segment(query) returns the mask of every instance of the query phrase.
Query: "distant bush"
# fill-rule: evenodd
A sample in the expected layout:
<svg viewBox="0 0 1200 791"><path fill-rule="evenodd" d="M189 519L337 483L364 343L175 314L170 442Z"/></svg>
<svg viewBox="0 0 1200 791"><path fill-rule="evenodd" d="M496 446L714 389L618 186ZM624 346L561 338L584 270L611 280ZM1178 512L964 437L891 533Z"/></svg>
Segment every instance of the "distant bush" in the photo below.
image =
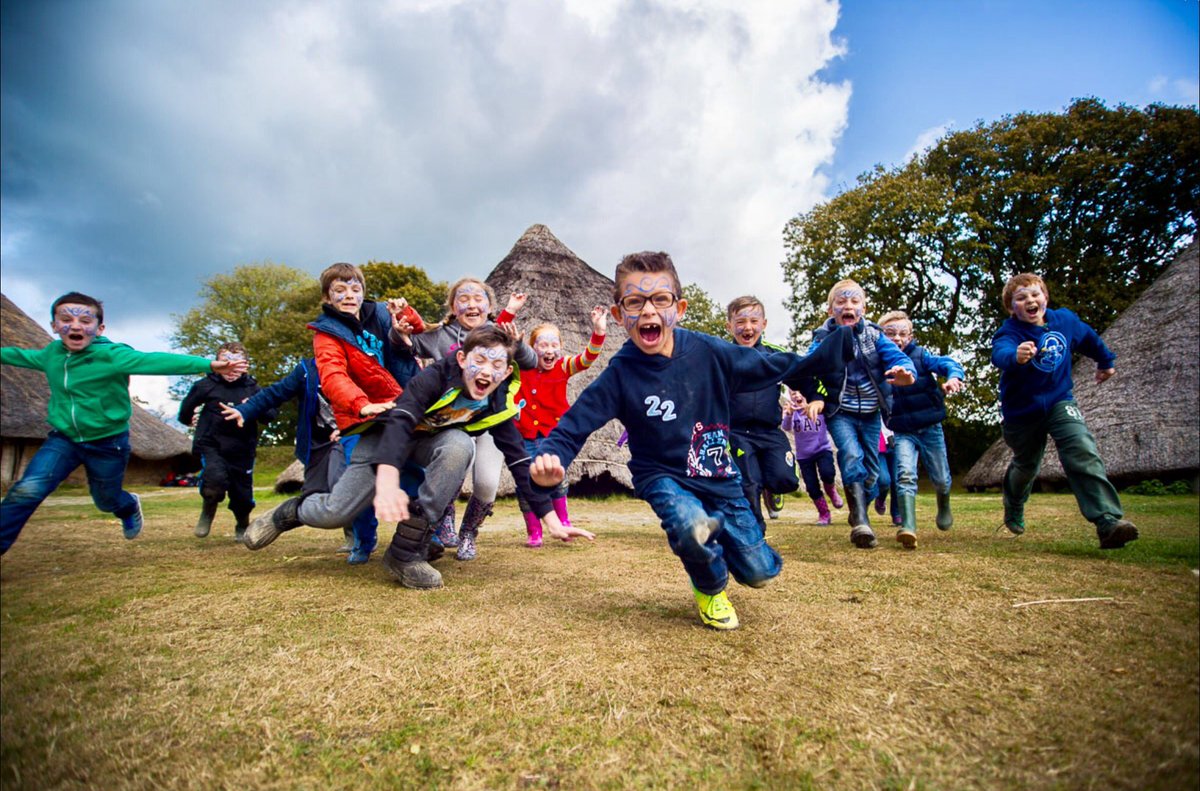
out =
<svg viewBox="0 0 1200 791"><path fill-rule="evenodd" d="M1157 479L1148 479L1128 487L1123 490L1127 494L1158 496L1162 495L1191 494L1191 488L1187 482L1181 480L1166 484Z"/></svg>

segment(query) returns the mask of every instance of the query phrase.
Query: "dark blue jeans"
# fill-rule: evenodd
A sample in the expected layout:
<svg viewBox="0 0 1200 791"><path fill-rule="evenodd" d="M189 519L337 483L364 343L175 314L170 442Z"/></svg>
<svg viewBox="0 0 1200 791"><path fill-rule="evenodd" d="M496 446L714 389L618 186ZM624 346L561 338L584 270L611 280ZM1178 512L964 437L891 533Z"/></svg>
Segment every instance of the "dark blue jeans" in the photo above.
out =
<svg viewBox="0 0 1200 791"><path fill-rule="evenodd" d="M98 509L123 519L137 510L137 503L133 496L122 489L124 473L131 453L128 432L90 442L74 442L60 432L53 430L33 457L23 475L0 504L0 555L8 550L38 506L80 465L84 465L91 495Z"/></svg>
<svg viewBox="0 0 1200 791"><path fill-rule="evenodd" d="M695 588L705 594L714 595L725 589L730 573L741 584L755 586L778 575L782 567L782 559L776 550L766 543L762 527L755 518L745 498L703 498L667 476L655 480L645 487L642 496L658 516L672 551L679 557ZM702 547L692 537L692 528L697 522L708 518L717 518L720 528Z"/></svg>

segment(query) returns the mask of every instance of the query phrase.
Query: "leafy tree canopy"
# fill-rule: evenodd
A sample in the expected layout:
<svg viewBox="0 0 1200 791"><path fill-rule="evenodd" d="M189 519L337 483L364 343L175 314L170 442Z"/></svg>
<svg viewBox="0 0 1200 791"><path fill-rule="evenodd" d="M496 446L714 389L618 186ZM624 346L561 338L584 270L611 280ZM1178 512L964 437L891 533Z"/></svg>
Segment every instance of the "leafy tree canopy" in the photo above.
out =
<svg viewBox="0 0 1200 791"><path fill-rule="evenodd" d="M719 337L727 338L726 325L726 314L724 308L716 303L710 295L697 284L686 284L683 289L683 297L688 303L686 312L679 325L684 328L705 333Z"/></svg>
<svg viewBox="0 0 1200 791"><path fill-rule="evenodd" d="M415 308L428 323L435 323L440 320L445 312L445 305L449 283L432 281L422 268L382 261L371 261L362 266L367 283L367 292L370 299L381 300L403 297Z"/></svg>
<svg viewBox="0 0 1200 791"><path fill-rule="evenodd" d="M1155 105L1143 110L1122 106L1110 109L1097 99L1082 99L1062 113L1019 114L944 137L930 151L893 170L878 167L860 176L855 187L791 220L784 230L788 257L782 267L791 291L786 303L794 318L793 345L824 319L828 291L839 279L852 278L865 287L870 317L900 308L911 315L918 341L936 352L956 354L968 368L969 393L948 403L976 419L994 414L996 376L989 363L991 335L1005 317L999 295L1009 276L1025 271L1039 273L1048 283L1052 307L1068 307L1100 332L1155 279L1195 232L1200 206L1200 117L1196 109Z"/></svg>

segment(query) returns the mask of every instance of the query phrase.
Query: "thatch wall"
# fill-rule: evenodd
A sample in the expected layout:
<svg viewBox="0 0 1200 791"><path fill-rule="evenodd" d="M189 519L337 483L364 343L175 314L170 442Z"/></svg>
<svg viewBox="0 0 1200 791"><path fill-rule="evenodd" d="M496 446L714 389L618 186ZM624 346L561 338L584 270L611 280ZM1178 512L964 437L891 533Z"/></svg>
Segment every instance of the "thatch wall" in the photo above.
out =
<svg viewBox="0 0 1200 791"><path fill-rule="evenodd" d="M587 265L542 225L533 225L520 237L507 255L485 279L495 290L502 306L511 292L518 291L528 294L529 298L515 322L526 340L531 329L543 322L554 322L561 329L564 352L569 356L584 351L591 334L590 310L597 305L608 307L612 303L613 281ZM613 420L589 439L567 474L574 494L593 494L633 490L627 464L629 457L627 448L615 445L624 428ZM569 400L573 402L581 390L605 368L609 359L628 337L623 328L610 319L606 342L600 357L589 370L571 378L568 388ZM282 492L298 491L302 480L303 466L296 461L276 479L275 490ZM498 491L504 496L515 492L511 476L505 468ZM468 474L463 493L470 493L472 478Z"/></svg>
<svg viewBox="0 0 1200 791"><path fill-rule="evenodd" d="M1097 442L1111 479L1120 486L1152 478L1196 482L1200 471L1200 419L1197 405L1200 394L1200 267L1196 243L1191 244L1101 336L1118 357L1115 376L1099 386L1094 382L1095 362L1082 357L1073 368L1076 399ZM1012 455L1002 439L996 442L962 479L970 491L1000 486ZM1065 485L1065 476L1053 444L1050 440L1038 481L1051 486Z"/></svg>
<svg viewBox="0 0 1200 791"><path fill-rule="evenodd" d="M5 365L0 367L0 485L6 487L23 473L30 460L47 436L50 428L46 421L49 393L45 376L41 371ZM189 438L135 404L130 427L132 454L125 480L140 484L157 484L169 470L186 471L197 469L199 465L191 454ZM51 342L51 336L4 295L0 293L0 333L4 345L25 348L40 348ZM67 481L82 484L87 480L81 467Z"/></svg>

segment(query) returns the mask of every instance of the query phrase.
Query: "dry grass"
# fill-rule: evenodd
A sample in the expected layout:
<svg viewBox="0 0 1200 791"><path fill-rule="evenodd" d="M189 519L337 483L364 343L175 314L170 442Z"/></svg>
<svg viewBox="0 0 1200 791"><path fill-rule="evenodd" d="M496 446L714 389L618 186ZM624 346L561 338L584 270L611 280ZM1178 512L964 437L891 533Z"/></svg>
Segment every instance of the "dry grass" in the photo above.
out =
<svg viewBox="0 0 1200 791"><path fill-rule="evenodd" d="M956 496L958 524L948 535L922 528L920 550L905 554L888 539L873 553L853 549L843 526L817 529L808 503L794 498L770 531L787 564L782 578L765 590L730 589L744 626L735 633L716 633L700 627L686 580L646 505L636 500L573 501L574 520L602 535L595 544L524 550L513 503L500 503L475 562L439 561L448 585L437 592L410 592L390 583L377 561L353 568L333 553L341 534L303 529L254 554L231 542L227 511L207 541L192 538L196 492L166 491L147 500L145 537L125 543L116 522L61 497L44 505L0 567L1 783L5 789L117 788L1192 788L1200 776L1200 616L1195 569L1200 548L1196 498L1126 498L1145 538L1119 553L1100 553L1069 496L1035 496L1027 537L998 538L995 496ZM1112 600L1013 607L1032 600L1087 597ZM922 496L918 512L928 521L933 504Z"/></svg>

